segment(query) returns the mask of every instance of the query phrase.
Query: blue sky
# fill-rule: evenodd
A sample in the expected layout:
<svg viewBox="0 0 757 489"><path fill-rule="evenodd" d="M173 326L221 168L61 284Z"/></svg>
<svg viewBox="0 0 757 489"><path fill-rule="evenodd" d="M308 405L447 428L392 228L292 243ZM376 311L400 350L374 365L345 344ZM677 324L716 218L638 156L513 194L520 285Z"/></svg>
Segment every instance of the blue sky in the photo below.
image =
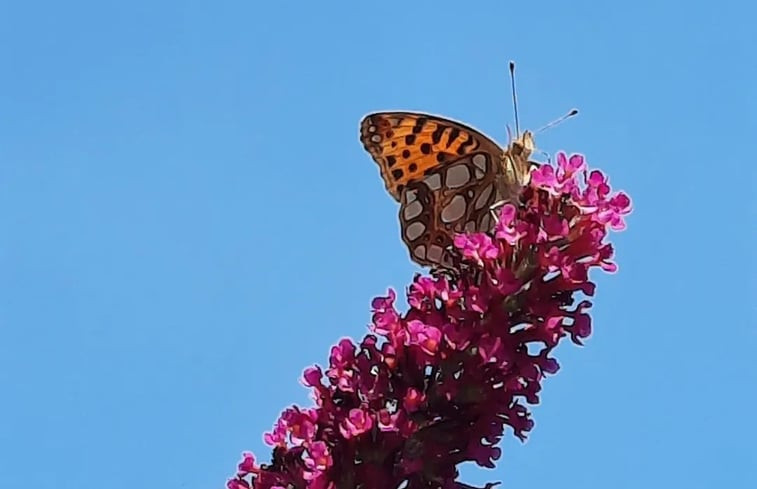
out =
<svg viewBox="0 0 757 489"><path fill-rule="evenodd" d="M394 202L385 192L376 167L358 143L358 121L367 112L385 109L424 110L463 120L505 142L505 124L512 123L506 62L516 60L522 126L534 128L577 106L581 116L537 137L543 151L582 152L635 200L628 230L614 238L620 270L615 276L596 274L595 333L584 348L560 348L561 373L546 382L542 405L535 409L536 427L526 445L507 438L504 458L494 472L466 470L467 481L505 480L505 487L660 488L757 488L755 326L755 174L752 158L757 106L754 12L745 2L486 2L394 2L378 2L33 2L5 2L0 10L0 384L0 487L220 489L244 449L269 457L260 437L287 404L309 402L297 379L305 366L326 361L329 346L343 336L360 337L367 329L370 299L390 286L402 289L415 271L400 240Z"/></svg>

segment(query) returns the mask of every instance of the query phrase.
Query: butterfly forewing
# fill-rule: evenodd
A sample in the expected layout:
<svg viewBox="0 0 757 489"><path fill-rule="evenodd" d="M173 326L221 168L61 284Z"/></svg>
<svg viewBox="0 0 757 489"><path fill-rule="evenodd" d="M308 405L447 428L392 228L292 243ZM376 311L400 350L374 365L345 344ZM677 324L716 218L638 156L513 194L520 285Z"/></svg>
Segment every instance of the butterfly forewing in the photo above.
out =
<svg viewBox="0 0 757 489"><path fill-rule="evenodd" d="M368 115L361 121L361 142L379 166L388 191L399 202L402 189L411 182L420 180L428 172L451 163L463 156L477 152L487 152L493 156L499 157L503 152L497 143L474 129L457 122L431 115L408 112L381 112Z"/></svg>

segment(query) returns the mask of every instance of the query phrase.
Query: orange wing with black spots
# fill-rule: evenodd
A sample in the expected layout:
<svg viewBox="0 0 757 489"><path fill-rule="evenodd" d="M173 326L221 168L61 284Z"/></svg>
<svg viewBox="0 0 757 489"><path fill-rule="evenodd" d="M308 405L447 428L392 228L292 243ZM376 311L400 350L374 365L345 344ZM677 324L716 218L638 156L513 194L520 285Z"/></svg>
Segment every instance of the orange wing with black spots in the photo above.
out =
<svg viewBox="0 0 757 489"><path fill-rule="evenodd" d="M500 160L504 151L498 144L480 132L463 124L443 118L426 114L407 112L379 112L367 115L361 122L360 135L362 144L380 167L381 175L388 191L396 200L400 202L402 191L409 183L422 180L424 176L465 156L475 153L486 153L496 160Z"/></svg>

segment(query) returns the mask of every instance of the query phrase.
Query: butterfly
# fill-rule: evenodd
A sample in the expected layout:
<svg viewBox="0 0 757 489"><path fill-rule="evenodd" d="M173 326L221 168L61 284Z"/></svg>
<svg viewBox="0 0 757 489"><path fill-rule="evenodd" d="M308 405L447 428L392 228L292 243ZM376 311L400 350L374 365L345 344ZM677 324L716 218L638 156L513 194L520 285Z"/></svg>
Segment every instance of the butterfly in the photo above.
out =
<svg viewBox="0 0 757 489"><path fill-rule="evenodd" d="M402 239L409 249L411 259L422 266L450 268L454 265L455 250L452 245L455 235L459 233L491 231L496 222L492 209L506 202L516 203L521 190L527 182L530 169L539 164L528 160L535 147L532 132L526 131L517 137L505 148L479 131L462 123L429 114L409 112L376 112L363 117L360 126L360 141L378 165L388 193L400 203L399 216Z"/></svg>

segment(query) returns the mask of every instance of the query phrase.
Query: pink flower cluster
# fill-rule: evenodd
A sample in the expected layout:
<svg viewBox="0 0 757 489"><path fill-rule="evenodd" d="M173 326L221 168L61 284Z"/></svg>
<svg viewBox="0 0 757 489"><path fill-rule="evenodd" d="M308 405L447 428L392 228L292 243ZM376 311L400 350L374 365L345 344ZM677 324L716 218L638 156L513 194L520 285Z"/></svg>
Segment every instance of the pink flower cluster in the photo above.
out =
<svg viewBox="0 0 757 489"><path fill-rule="evenodd" d="M227 482L228 489L318 489L471 488L457 480L459 464L468 460L490 469L502 453L497 446L508 426L522 440L534 424L526 405L537 405L544 375L557 373L560 365L549 355L564 336L577 343L591 334L590 301L573 298L576 293L591 297L595 289L587 274L593 266L613 272L612 247L605 239L609 230L621 230L632 205L625 193L612 194L606 178L598 171L587 172L582 156L559 154L556 168L545 165L534 171L518 206L507 204L501 210L494 232L458 235L453 243L460 253L455 271L415 277L406 295L410 310L402 314L395 308L396 292L374 299L371 332L357 345L345 338L332 348L328 368L312 367L304 372L304 383L314 391L315 407L305 409L294 407L285 410L264 441L274 447L270 464L258 464L251 453L245 452L235 477Z"/></svg>

